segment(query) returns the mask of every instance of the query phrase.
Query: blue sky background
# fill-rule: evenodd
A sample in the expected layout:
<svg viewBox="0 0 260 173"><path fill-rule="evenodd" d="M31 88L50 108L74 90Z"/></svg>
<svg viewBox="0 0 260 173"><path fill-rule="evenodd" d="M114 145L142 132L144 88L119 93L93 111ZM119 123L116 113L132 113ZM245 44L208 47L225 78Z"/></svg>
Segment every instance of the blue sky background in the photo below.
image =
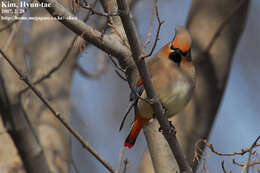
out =
<svg viewBox="0 0 260 173"><path fill-rule="evenodd" d="M215 148L219 151L224 152L229 152L238 151L242 148L250 146L254 140L260 133L260 77L260 59L259 55L260 35L259 36L260 26L258 17L260 14L260 1L256 0L252 0L250 7L247 25L244 33L237 48L232 65L230 76L225 94L221 105L210 137L209 142L214 144ZM72 124L93 147L115 168L117 168L120 149L127 134L130 123L126 124L124 129L119 133L118 131L121 120L128 104L128 99L129 91L127 83L121 80L114 72L114 67L110 64L106 73L97 80L93 80L82 77L79 73L75 73L72 90L72 111L71 118ZM159 11L161 19L165 21L160 34L160 39L155 52L173 37L176 24L184 25L188 12L191 1L174 0L176 1L165 0L159 3ZM103 166L93 158L93 156L83 149L79 143L72 138L72 148L73 158L81 172L107 172ZM152 11L152 4L147 0L138 1L135 11L136 19L142 40L145 40L147 35ZM138 165L146 145L143 134L138 139L135 147L131 150L127 150L125 155L132 164L126 173L136 172ZM102 54L95 47L88 48L88 54L83 54L80 58L80 62L84 67L90 71L95 70L98 59L96 56ZM207 157L207 163L209 171L213 173L222 172L221 165L221 161L225 158L216 156L212 153L208 152ZM226 168L232 168L233 172L237 172L241 169L231 163L231 158L227 158L225 164ZM133 119L133 115L128 120Z"/></svg>

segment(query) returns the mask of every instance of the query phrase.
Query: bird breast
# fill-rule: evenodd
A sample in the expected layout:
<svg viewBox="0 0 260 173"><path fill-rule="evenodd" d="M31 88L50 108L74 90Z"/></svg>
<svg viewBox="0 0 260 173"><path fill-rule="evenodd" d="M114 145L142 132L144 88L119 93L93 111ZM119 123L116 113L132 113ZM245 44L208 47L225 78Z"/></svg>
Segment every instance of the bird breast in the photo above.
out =
<svg viewBox="0 0 260 173"><path fill-rule="evenodd" d="M168 116L170 117L181 111L185 107L189 100L191 96L191 93L192 89L190 83L186 81L181 80L177 80L179 81L176 81L175 85L172 86L167 89L159 95L159 99L160 98L163 105L167 110L168 112Z"/></svg>
<svg viewBox="0 0 260 173"><path fill-rule="evenodd" d="M192 87L188 81L180 80L175 81L173 84L166 87L160 89L156 89L156 93L158 93L158 96L163 105L166 109L168 114L168 117L171 117L182 110L186 105L190 99L190 98L192 94ZM139 100L137 104L137 110L143 118L151 118L153 115L153 111L151 105L146 102ZM145 91L142 95L142 97L146 98L146 94Z"/></svg>
<svg viewBox="0 0 260 173"><path fill-rule="evenodd" d="M148 63L149 70L151 75L152 82L155 89L155 91L163 105L167 110L169 118L170 117L181 111L186 105L190 99L195 85L195 72L193 64L186 64L185 68L176 66L174 63L170 62L166 63L160 59L156 59L149 62ZM137 104L137 110L143 118L149 118L153 116L152 108L150 104L140 99ZM141 96L144 98L148 98L144 90Z"/></svg>

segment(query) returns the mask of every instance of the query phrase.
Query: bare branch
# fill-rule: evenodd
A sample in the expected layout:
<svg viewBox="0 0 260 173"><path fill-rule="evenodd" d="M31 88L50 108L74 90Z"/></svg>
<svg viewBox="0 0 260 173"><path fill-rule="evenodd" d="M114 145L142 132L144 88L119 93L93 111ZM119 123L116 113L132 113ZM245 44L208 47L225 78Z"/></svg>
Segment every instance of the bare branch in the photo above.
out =
<svg viewBox="0 0 260 173"><path fill-rule="evenodd" d="M222 160L221 164L223 172L226 173L228 173L226 169L225 168L224 164L224 160ZM232 173L232 171L228 172L231 173Z"/></svg>
<svg viewBox="0 0 260 173"><path fill-rule="evenodd" d="M155 40L152 48L150 52L149 54L148 52L148 54L141 57L141 58L145 58L148 57L152 55L156 47L157 43L159 39L159 35L161 27L161 26L164 22L165 21L161 21L159 16L158 9L157 3L155 8L157 20L159 24L158 27Z"/></svg>
<svg viewBox="0 0 260 173"><path fill-rule="evenodd" d="M130 103L124 116L122 121L121 122L120 126L119 131L121 131L124 125L124 123L129 113L135 105L136 104L134 100L133 104L132 102Z"/></svg>
<svg viewBox="0 0 260 173"><path fill-rule="evenodd" d="M129 168L129 163L127 159L124 160L124 165L123 172L121 173L126 173L128 166Z"/></svg>
<svg viewBox="0 0 260 173"><path fill-rule="evenodd" d="M73 48L74 45L78 37L76 35L72 41L69 48L67 50L65 54L59 62L58 64L53 67L45 74L44 74L32 83L34 84L32 85L36 85L40 83L46 79L52 77L50 76L54 73L61 67L68 57L69 54ZM21 95L22 94L27 91L27 90L31 88L28 85L27 87L21 90L19 94Z"/></svg>
<svg viewBox="0 0 260 173"><path fill-rule="evenodd" d="M129 62L129 57L131 53L126 47L122 46L122 44L117 39L113 39L113 37L108 35L104 35L102 38L102 33L97 31L90 26L86 24L80 20L70 20L68 19L72 17L76 17L65 8L56 0L39 0L39 2L47 3L51 3L53 5L49 8L46 8L52 16L57 17L59 17L58 16L63 18L63 20L58 20L70 29L77 34L82 36L86 41L91 43L95 45L97 47L117 58L122 64L126 64L126 62Z"/></svg>
<svg viewBox="0 0 260 173"><path fill-rule="evenodd" d="M71 162L72 166L76 173L80 173L78 168L73 158L71 158ZM72 157L72 156L71 155L71 157Z"/></svg>
<svg viewBox="0 0 260 173"><path fill-rule="evenodd" d="M124 160L123 160L125 152L125 147L123 147L120 149L119 158L119 163L117 172L119 173L123 173L123 169L121 168L124 168L123 165L124 167L123 163L124 165Z"/></svg>
<svg viewBox="0 0 260 173"><path fill-rule="evenodd" d="M46 79L51 77L51 75L57 71L64 63L67 59L75 44L77 40L79 40L80 37L76 35L75 36L71 42L69 47L64 55L57 65L56 65L49 70L46 74L44 74L33 82L34 85L36 85L40 83ZM83 20L85 23L88 20L91 14L92 13L88 12ZM29 89L29 87L25 87L27 88L22 89L19 94L20 95L21 95ZM97 0L96 0L92 3L92 7L95 7Z"/></svg>
<svg viewBox="0 0 260 173"><path fill-rule="evenodd" d="M109 58L115 67L115 68L124 73L126 73L126 69L124 69L119 65L118 64L113 58L111 55L108 55Z"/></svg>
<svg viewBox="0 0 260 173"><path fill-rule="evenodd" d="M0 27L0 32L2 32L10 27L14 24L20 20L12 20L14 21L10 22L1 28Z"/></svg>
<svg viewBox="0 0 260 173"><path fill-rule="evenodd" d="M196 149L202 151L199 147L199 144L202 143L206 146L214 153L220 156L228 156L243 155L247 153L251 153L254 148L260 146L260 143L257 143L260 138L260 136L258 136L254 142L251 146L251 147L245 149L241 149L241 151L239 152L223 153L216 151L213 145L208 143L206 139L202 140L200 140L196 143L195 148Z"/></svg>
<svg viewBox="0 0 260 173"><path fill-rule="evenodd" d="M248 168L253 166L256 165L260 165L260 160L256 161L252 161L244 163L243 163L236 161L233 157L232 162L232 163L238 166L244 167Z"/></svg>
<svg viewBox="0 0 260 173"><path fill-rule="evenodd" d="M156 117L161 125L162 133L167 141L174 155L179 166L181 172L193 172L188 162L185 157L183 152L176 138L175 133L170 124L166 116L164 116L162 106L156 94L151 81L148 70L145 64L144 58L139 59L144 53L144 49L139 38L137 30L135 25L132 19L128 5L125 0L117 0L118 9L124 13L120 16L129 42L134 60L136 64L142 80L146 92L149 99L153 101L152 107Z"/></svg>
<svg viewBox="0 0 260 173"><path fill-rule="evenodd" d="M119 16L120 14L120 12L115 13L111 13L99 12L95 10L87 3L83 4L84 2L81 3L80 1L80 5L81 7L90 11L92 15L94 14L100 16L106 17L115 16Z"/></svg>
<svg viewBox="0 0 260 173"><path fill-rule="evenodd" d="M3 79L1 74L0 79L0 113L2 118L3 124L6 130L10 136L20 156L26 171L32 173L50 173L50 171L46 158L44 154L43 149L35 132L33 127L28 119L28 116L24 110L22 105L18 98L14 97L10 98L8 95L6 86L10 86L5 84L5 80Z"/></svg>
<svg viewBox="0 0 260 173"><path fill-rule="evenodd" d="M62 115L54 109L52 105L43 97L39 90L35 88L33 84L31 83L27 77L23 75L21 71L15 66L7 55L0 49L0 53L1 53L3 57L8 63L15 71L17 73L21 80L23 80L34 93L45 105L52 113L64 126L82 145L85 148L101 163L103 164L103 166L107 168L111 173L115 173L116 172L109 163L104 160L90 145L87 141L85 141L81 135L75 130L73 128L70 124L66 122Z"/></svg>
<svg viewBox="0 0 260 173"><path fill-rule="evenodd" d="M153 29L154 22L154 18L156 13L157 0L153 0L153 7L151 20L148 33L147 35L147 39L144 44L144 48L146 48L146 46L150 43Z"/></svg>
<svg viewBox="0 0 260 173"><path fill-rule="evenodd" d="M2 32L10 27L14 24L18 22L20 20L16 19L18 20L14 20L7 24L1 28L0 27L0 32ZM20 17L24 15L24 13L22 13L17 16ZM25 10L26 10L26 9L25 8Z"/></svg>

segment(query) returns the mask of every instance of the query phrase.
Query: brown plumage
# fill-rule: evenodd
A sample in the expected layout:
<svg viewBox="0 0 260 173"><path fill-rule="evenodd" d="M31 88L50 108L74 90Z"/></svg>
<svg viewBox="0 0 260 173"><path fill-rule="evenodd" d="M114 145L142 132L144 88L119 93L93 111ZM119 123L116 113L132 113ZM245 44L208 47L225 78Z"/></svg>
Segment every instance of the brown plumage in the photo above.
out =
<svg viewBox="0 0 260 173"><path fill-rule="evenodd" d="M152 82L156 92L160 99L164 107L167 109L168 115L170 117L181 111L186 105L190 99L192 95L195 84L195 69L190 57L191 39L190 35L186 29L180 26L176 27L176 33L174 39L159 50L158 53L151 58L147 60L147 64L151 77ZM125 142L125 146L131 148L134 144L139 132L148 121L153 117L153 113L151 105L146 102L142 100L138 100L136 107L136 119L129 135ZM146 98L146 94L144 90L141 95L144 98Z"/></svg>

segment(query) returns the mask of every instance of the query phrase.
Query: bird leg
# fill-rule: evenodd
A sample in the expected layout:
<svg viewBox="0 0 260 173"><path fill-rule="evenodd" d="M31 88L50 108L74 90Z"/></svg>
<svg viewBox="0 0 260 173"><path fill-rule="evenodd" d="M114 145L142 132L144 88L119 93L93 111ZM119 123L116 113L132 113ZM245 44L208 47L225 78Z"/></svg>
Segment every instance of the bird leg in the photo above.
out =
<svg viewBox="0 0 260 173"><path fill-rule="evenodd" d="M176 134L176 130L171 121L168 121L170 128L166 127L161 127L159 128L159 132L166 133L172 133ZM168 119L168 111L164 105L162 103L163 112L163 116L166 116Z"/></svg>
<svg viewBox="0 0 260 173"><path fill-rule="evenodd" d="M175 135L176 135L176 130L174 126L173 126L171 121L168 121L170 128L168 126L166 127L161 127L159 128L159 132L163 133L167 133L167 134L171 133Z"/></svg>

